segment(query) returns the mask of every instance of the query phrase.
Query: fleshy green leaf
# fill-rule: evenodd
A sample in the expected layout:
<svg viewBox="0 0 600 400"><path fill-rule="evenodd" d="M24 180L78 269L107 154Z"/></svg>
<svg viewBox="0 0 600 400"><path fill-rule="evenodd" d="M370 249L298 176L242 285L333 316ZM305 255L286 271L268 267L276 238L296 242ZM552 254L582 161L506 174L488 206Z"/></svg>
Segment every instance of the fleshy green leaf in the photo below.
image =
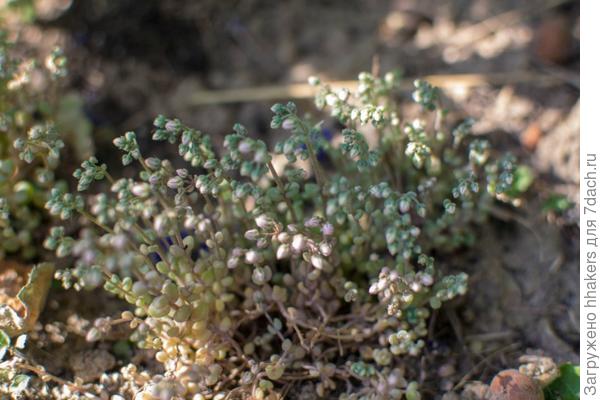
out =
<svg viewBox="0 0 600 400"><path fill-rule="evenodd" d="M579 400L580 396L579 394L580 390L580 367L569 364L563 364L560 368L560 376L549 385L544 391L545 400Z"/></svg>

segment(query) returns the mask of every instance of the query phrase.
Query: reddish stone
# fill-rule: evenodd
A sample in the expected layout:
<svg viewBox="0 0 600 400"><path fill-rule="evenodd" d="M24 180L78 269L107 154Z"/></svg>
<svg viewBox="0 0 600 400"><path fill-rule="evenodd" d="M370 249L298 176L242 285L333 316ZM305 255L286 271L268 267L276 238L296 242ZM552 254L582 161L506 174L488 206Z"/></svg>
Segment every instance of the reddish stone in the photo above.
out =
<svg viewBox="0 0 600 400"><path fill-rule="evenodd" d="M533 379L514 370L505 370L498 373L491 382L489 389L490 400L544 400L543 392L537 383Z"/></svg>

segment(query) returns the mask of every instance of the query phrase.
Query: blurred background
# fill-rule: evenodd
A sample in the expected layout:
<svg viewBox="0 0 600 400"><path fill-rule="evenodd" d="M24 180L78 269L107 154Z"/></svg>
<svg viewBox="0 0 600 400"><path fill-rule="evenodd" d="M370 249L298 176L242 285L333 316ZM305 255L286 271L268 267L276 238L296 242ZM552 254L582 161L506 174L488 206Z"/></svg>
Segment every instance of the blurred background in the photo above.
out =
<svg viewBox="0 0 600 400"><path fill-rule="evenodd" d="M507 140L520 143L536 169L552 180L557 190L577 202L578 168L579 2L566 0L504 1L482 0L351 0L291 1L101 0L11 0L6 2L20 17L4 20L24 52L46 54L57 44L64 48L69 61L68 89L74 94L68 100L82 107L85 121L79 124L92 131L100 152L115 135L131 129L146 136L157 113L178 117L187 124L219 137L228 133L235 121L243 123L256 135L267 135L270 116L269 105L278 100L291 99L310 112L311 99L297 98L286 85L305 82L309 75L318 75L323 81L354 80L360 71L401 69L409 84L416 77L436 75L435 83L445 88L456 112L476 118L478 133L502 132ZM265 86L276 86L273 96L263 90Z"/></svg>
<svg viewBox="0 0 600 400"><path fill-rule="evenodd" d="M24 52L46 54L56 45L63 47L69 60L68 88L74 93L69 100L81 106L86 122L100 151L115 135L130 129L147 135L156 114L176 116L189 125L216 136L226 135L236 121L244 124L257 135L268 135L269 107L274 101L292 99L309 111L312 100L295 98L285 85L304 82L312 74L326 81L355 79L359 72L373 69L383 72L400 68L409 83L416 77L437 75L435 83L445 88L457 111L478 120L475 130L480 133L502 132L523 145L537 169L551 178L559 191L577 203L578 170L579 2L566 0L503 1L485 0L330 0L312 1L204 0L10 0L5 2L19 17L4 19ZM242 93L226 92L224 104L222 90L249 89ZM275 85L275 97L260 89Z"/></svg>

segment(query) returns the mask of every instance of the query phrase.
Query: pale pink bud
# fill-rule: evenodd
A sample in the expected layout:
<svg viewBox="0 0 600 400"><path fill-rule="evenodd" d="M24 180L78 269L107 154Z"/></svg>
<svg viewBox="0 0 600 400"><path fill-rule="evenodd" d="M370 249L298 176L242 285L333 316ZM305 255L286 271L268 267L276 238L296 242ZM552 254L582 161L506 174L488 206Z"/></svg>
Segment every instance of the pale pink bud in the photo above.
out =
<svg viewBox="0 0 600 400"><path fill-rule="evenodd" d="M289 245L285 244L283 244L278 247L276 255L277 259L283 259L289 257L290 253L290 249Z"/></svg>
<svg viewBox="0 0 600 400"><path fill-rule="evenodd" d="M282 128L286 130L292 130L294 127L294 122L292 119L288 118L289 119L284 120L282 124Z"/></svg>
<svg viewBox="0 0 600 400"><path fill-rule="evenodd" d="M333 235L334 231L334 228L332 224L330 223L325 223L322 228L322 232L325 236L329 236Z"/></svg>
<svg viewBox="0 0 600 400"><path fill-rule="evenodd" d="M294 251L298 253L303 251L305 249L306 245L306 241L305 237L301 234L295 234L293 238L292 243L292 247Z"/></svg>

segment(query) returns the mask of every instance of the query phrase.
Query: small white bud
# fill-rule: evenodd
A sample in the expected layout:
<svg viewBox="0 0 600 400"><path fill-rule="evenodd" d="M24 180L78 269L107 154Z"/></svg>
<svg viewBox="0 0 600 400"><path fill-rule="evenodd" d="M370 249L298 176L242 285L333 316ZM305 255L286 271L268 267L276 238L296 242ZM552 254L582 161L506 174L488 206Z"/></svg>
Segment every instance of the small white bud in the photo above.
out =
<svg viewBox="0 0 600 400"><path fill-rule="evenodd" d="M245 238L252 241L256 241L259 238L260 234L258 230L256 229L252 229L247 231L246 230L244 237L245 235Z"/></svg>
<svg viewBox="0 0 600 400"><path fill-rule="evenodd" d="M165 217L161 215L158 215L154 220L154 228L157 233L161 234L163 233L165 228L166 228L167 222Z"/></svg>
<svg viewBox="0 0 600 400"><path fill-rule="evenodd" d="M378 293L379 290L378 286L380 286L376 283L375 283L371 285L369 289L369 294L373 295Z"/></svg>
<svg viewBox="0 0 600 400"><path fill-rule="evenodd" d="M146 197L149 195L150 191L150 187L148 184L144 183L139 183L132 186L131 191L135 196L140 197Z"/></svg>
<svg viewBox="0 0 600 400"><path fill-rule="evenodd" d="M332 224L330 223L325 223L322 228L322 232L325 236L329 236L333 235L334 231L334 228Z"/></svg>
<svg viewBox="0 0 600 400"><path fill-rule="evenodd" d="M227 260L227 266L229 269L233 269L237 267L239 264L239 258L235 257L232 257Z"/></svg>
<svg viewBox="0 0 600 400"><path fill-rule="evenodd" d="M182 179L178 176L170 178L167 182L167 186L172 189L177 189L183 183Z"/></svg>
<svg viewBox="0 0 600 400"><path fill-rule="evenodd" d="M324 266L324 259L321 257L317 255L312 255L310 259L311 264L317 269L322 270Z"/></svg>
<svg viewBox="0 0 600 400"><path fill-rule="evenodd" d="M381 111L379 110L377 110L373 112L372 117L373 121L377 122L381 121L382 117L383 117Z"/></svg>
<svg viewBox="0 0 600 400"><path fill-rule="evenodd" d="M286 130L292 130L294 127L294 122L292 119L288 118L284 120L282 124L282 128Z"/></svg>
<svg viewBox="0 0 600 400"><path fill-rule="evenodd" d="M325 100L328 106L334 106L338 100L338 98L335 94L329 93L331 94L326 95Z"/></svg>
<svg viewBox="0 0 600 400"><path fill-rule="evenodd" d="M339 91L338 89L337 95L340 100L344 102L348 99L349 95L349 91L346 89L340 89Z"/></svg>
<svg viewBox="0 0 600 400"><path fill-rule="evenodd" d="M434 281L432 276L428 274L423 274L421 278L421 281L423 285L427 286L431 286L433 284L433 280Z"/></svg>
<svg viewBox="0 0 600 400"><path fill-rule="evenodd" d="M190 230L193 229L194 225L196 224L196 220L195 216L187 216L184 222L184 226L185 228Z"/></svg>
<svg viewBox="0 0 600 400"><path fill-rule="evenodd" d="M290 253L290 246L286 244L283 244L278 247L276 254L277 259L283 259L289 257Z"/></svg>
<svg viewBox="0 0 600 400"><path fill-rule="evenodd" d="M251 142L247 140L243 140L245 141L240 142L238 146L238 150L243 154L248 154L251 150L252 149Z"/></svg>
<svg viewBox="0 0 600 400"><path fill-rule="evenodd" d="M200 193L204 195L208 194L210 190L209 186L201 183L199 184L197 184L196 187L200 192Z"/></svg>
<svg viewBox="0 0 600 400"><path fill-rule="evenodd" d="M210 222L206 220L202 220L197 224L197 228L199 232L203 233L207 232L210 228Z"/></svg>
<svg viewBox="0 0 600 400"><path fill-rule="evenodd" d="M111 238L111 244L117 249L124 249L127 244L127 237L123 234L117 234Z"/></svg>
<svg viewBox="0 0 600 400"><path fill-rule="evenodd" d="M326 242L322 242L319 247L320 252L323 256L328 257L330 254L331 256L332 248L331 244Z"/></svg>
<svg viewBox="0 0 600 400"><path fill-rule="evenodd" d="M271 226L273 222L271 218L264 214L262 214L255 219L255 222L258 227L262 229L265 229Z"/></svg>
<svg viewBox="0 0 600 400"><path fill-rule="evenodd" d="M293 238L292 243L292 247L295 252L299 253L303 251L305 249L306 245L306 241L305 237L301 234L295 234Z"/></svg>
<svg viewBox="0 0 600 400"><path fill-rule="evenodd" d="M256 163L263 164L267 163L269 160L268 156L268 152L264 150L258 150L254 155L253 161Z"/></svg>
<svg viewBox="0 0 600 400"><path fill-rule="evenodd" d="M272 278L272 272L268 266L264 267L258 267L253 270L252 279L254 283L258 285L262 285L268 281Z"/></svg>
<svg viewBox="0 0 600 400"><path fill-rule="evenodd" d="M405 213L409 211L410 209L410 204L409 202L405 200L401 200L399 204L399 208L400 212Z"/></svg>
<svg viewBox="0 0 600 400"><path fill-rule="evenodd" d="M277 240L282 243L288 243L290 239L290 235L286 232L282 232L277 235Z"/></svg>
<svg viewBox="0 0 600 400"><path fill-rule="evenodd" d="M359 118L362 123L366 123L368 121L369 117L369 110L365 108L366 109L362 109L360 112Z"/></svg>
<svg viewBox="0 0 600 400"><path fill-rule="evenodd" d="M258 264L262 259L261 255L256 251L255 250L251 250L245 253L245 259L248 264Z"/></svg>
<svg viewBox="0 0 600 400"><path fill-rule="evenodd" d="M419 292L421 289L421 284L419 282L415 281L414 281L410 283L410 289L414 292Z"/></svg>
<svg viewBox="0 0 600 400"><path fill-rule="evenodd" d="M409 293L407 293L400 296L401 301L405 303L412 303L412 302L414 299L414 295Z"/></svg>

